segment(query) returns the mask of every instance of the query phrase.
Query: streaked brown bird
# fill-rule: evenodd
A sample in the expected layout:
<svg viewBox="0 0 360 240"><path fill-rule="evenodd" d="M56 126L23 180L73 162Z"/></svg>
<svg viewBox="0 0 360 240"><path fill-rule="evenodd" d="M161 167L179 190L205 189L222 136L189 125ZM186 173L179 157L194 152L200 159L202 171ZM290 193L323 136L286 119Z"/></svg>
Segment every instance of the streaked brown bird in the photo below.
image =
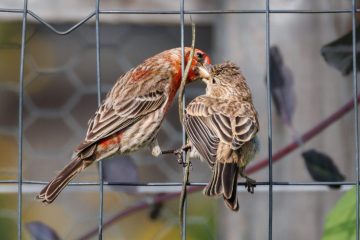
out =
<svg viewBox="0 0 360 240"><path fill-rule="evenodd" d="M91 164L95 162L111 156L117 153L122 154L135 151L146 146L150 146L153 155L158 156L161 152L156 139L157 134L165 115L169 108L180 85L182 77L181 66L181 48L175 48L160 53L146 60L141 64L121 76L110 91L92 119L88 122L88 128L85 139L75 150L71 162L46 186L42 189L37 198L46 203L52 203L62 190L74 177ZM201 78L204 73L208 73L202 64L210 64L210 59L208 55L200 50L196 49L191 63L191 67L188 75L187 82L191 82ZM185 48L185 65L190 59L190 48Z"/></svg>
<svg viewBox="0 0 360 240"><path fill-rule="evenodd" d="M212 177L210 181L204 189L204 194L208 196L222 196L227 206L232 210L237 211L239 208L237 197L237 184L238 174L246 179L246 186L249 192L253 193L256 182L245 175L244 171L247 164L253 157L257 148L256 135L259 129L257 113L253 105L251 92L247 84L245 79L236 65L227 61L226 63L217 65L210 67L210 76L203 79L206 84L206 94L197 97L186 107L184 121L184 125L189 138L191 150L190 157L199 156L209 164L212 170Z"/></svg>

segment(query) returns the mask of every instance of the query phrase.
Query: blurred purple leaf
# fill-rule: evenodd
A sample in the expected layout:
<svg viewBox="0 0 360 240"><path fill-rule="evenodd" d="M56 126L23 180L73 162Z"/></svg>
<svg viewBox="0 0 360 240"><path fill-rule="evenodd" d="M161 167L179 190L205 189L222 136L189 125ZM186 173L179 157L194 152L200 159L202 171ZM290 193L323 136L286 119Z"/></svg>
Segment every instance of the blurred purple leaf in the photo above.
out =
<svg viewBox="0 0 360 240"><path fill-rule="evenodd" d="M294 82L292 73L288 67L284 65L283 58L279 49L277 46L272 46L270 49L270 74L271 88L272 98L277 112L280 116L283 122L288 125L291 125L296 103L294 88L293 89Z"/></svg>
<svg viewBox="0 0 360 240"><path fill-rule="evenodd" d="M123 183L134 183L138 182L139 178L138 168L137 167L133 160L130 156L117 156L103 161L103 179L110 184ZM136 187L132 186L119 186L113 185L111 186L115 191L130 192L136 192Z"/></svg>
<svg viewBox="0 0 360 240"><path fill-rule="evenodd" d="M352 48L352 30L338 39L331 42L327 44L321 48L321 53L327 63L331 66L339 70L343 75L347 75L352 72L353 65ZM357 50L360 46L359 42L360 40L360 25L356 28ZM357 69L359 69L360 61L357 61ZM359 52L357 52L357 57L359 57Z"/></svg>
<svg viewBox="0 0 360 240"><path fill-rule="evenodd" d="M323 153L317 151L313 149L307 151L302 153L303 158L304 158L306 166L312 178L316 181L322 181L331 182L344 181L345 177L340 172L338 168L333 161L329 156ZM335 189L340 187L340 185L329 185L330 188L334 188Z"/></svg>
<svg viewBox="0 0 360 240"><path fill-rule="evenodd" d="M27 223L26 226L30 234L32 239L37 240L60 240L60 238L54 229L53 229L47 225L39 221L32 221L34 222Z"/></svg>

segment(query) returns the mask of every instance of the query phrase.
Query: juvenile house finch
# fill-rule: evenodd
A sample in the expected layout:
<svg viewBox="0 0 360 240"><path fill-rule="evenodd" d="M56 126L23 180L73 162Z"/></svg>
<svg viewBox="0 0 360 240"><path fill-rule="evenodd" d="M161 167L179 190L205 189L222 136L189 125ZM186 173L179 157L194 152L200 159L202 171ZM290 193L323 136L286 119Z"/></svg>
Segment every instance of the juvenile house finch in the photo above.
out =
<svg viewBox="0 0 360 240"><path fill-rule="evenodd" d="M75 150L71 162L46 186L42 189L37 198L46 203L52 203L62 190L77 174L90 165L95 162L111 156L117 153L122 154L134 151L145 146L150 146L153 155L157 156L162 153L157 143L156 137L162 121L173 100L176 93L180 85L182 76L181 67L181 48L175 48L160 53L146 60L138 66L130 70L119 78L93 117L90 121L85 139ZM210 64L210 59L203 51L196 49L187 80L188 83L201 78L203 73L208 73L202 64ZM185 48L185 65L189 60L191 48Z"/></svg>
<svg viewBox="0 0 360 240"><path fill-rule="evenodd" d="M210 181L204 190L204 194L208 196L222 196L227 206L232 210L237 211L239 207L237 197L237 179L239 174L246 179L246 186L252 194L256 182L245 175L244 171L247 164L255 154L256 148L256 143L255 136L259 129L257 114L252 102L252 98L250 90L238 67L232 63L228 62L226 63L212 66L210 70L210 78L202 78L207 86L205 95L196 97L187 107L185 111L184 124L190 143L188 147L192 147L190 156L199 156L207 161L211 168L213 173Z"/></svg>

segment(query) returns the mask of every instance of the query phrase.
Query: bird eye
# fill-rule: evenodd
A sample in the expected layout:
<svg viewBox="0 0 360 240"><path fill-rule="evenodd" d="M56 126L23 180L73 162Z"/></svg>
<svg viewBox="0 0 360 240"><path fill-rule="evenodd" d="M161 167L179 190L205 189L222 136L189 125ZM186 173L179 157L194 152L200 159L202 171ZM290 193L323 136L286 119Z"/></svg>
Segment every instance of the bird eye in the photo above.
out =
<svg viewBox="0 0 360 240"><path fill-rule="evenodd" d="M197 56L198 60L201 60L199 61L203 60L204 54L199 52L197 52Z"/></svg>

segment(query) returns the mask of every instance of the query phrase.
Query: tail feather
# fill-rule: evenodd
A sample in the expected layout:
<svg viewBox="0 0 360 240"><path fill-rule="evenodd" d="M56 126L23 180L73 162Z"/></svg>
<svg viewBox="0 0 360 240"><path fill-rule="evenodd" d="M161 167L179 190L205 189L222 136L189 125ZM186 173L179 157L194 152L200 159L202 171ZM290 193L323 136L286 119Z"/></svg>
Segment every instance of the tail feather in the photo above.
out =
<svg viewBox="0 0 360 240"><path fill-rule="evenodd" d="M232 191L230 195L229 194L229 198L223 197L226 205L231 209L234 211L238 211L239 210L239 206L237 196L237 184L238 172L237 170L235 174L236 175L231 175L233 176ZM238 168L236 169L238 170Z"/></svg>
<svg viewBox="0 0 360 240"><path fill-rule="evenodd" d="M94 161L83 159L79 157L78 157L74 159L67 165L65 167L56 177L45 186L37 196L36 198L40 200L45 203L52 203L57 197L60 193L74 177L93 162Z"/></svg>
<svg viewBox="0 0 360 240"><path fill-rule="evenodd" d="M225 163L223 169L222 174L221 178L222 176L223 193L225 198L228 199L232 197L234 190L234 185L238 185L237 184L238 168L239 170L239 168L237 163ZM237 189L236 186L235 186L235 190Z"/></svg>
<svg viewBox="0 0 360 240"><path fill-rule="evenodd" d="M237 197L237 182L239 167L237 163L231 162L225 162L227 163L219 162L215 162L214 169L213 173L212 178L204 190L204 194L208 196L222 196L227 206L233 211L237 211L239 208Z"/></svg>
<svg viewBox="0 0 360 240"><path fill-rule="evenodd" d="M225 164L216 163L211 180L205 188L204 190L204 194L208 196L218 196L222 194L222 182L221 184L222 179L222 175L223 165Z"/></svg>

